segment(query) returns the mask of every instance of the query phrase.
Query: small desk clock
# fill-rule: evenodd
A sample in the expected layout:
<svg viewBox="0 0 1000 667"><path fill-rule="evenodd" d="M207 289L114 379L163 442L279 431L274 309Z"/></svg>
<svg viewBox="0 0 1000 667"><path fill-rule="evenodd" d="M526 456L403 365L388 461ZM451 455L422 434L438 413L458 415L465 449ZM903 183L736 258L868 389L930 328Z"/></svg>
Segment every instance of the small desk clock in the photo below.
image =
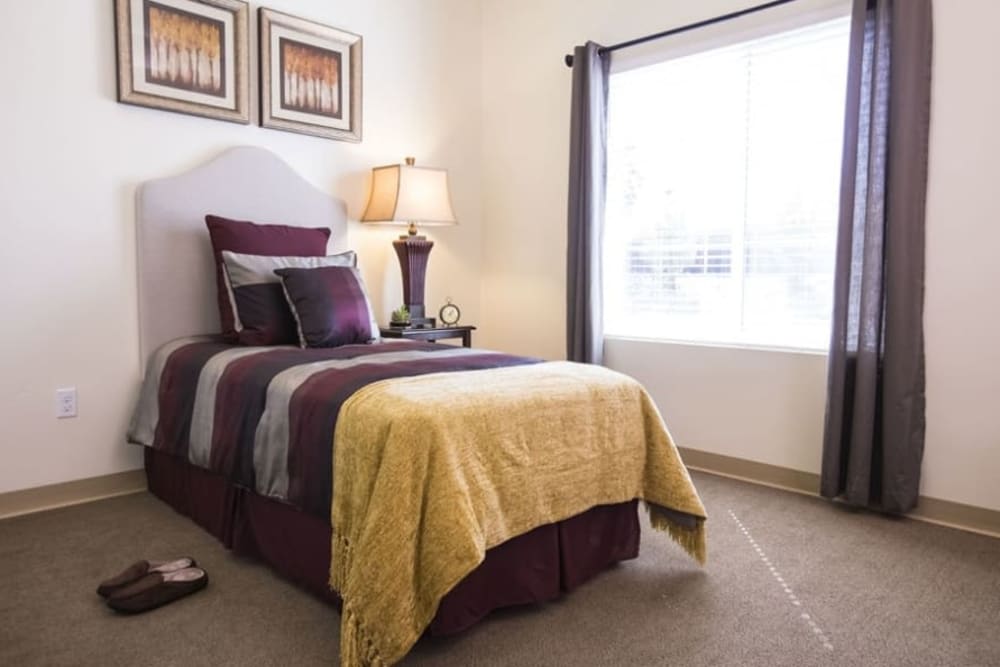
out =
<svg viewBox="0 0 1000 667"><path fill-rule="evenodd" d="M446 326L455 326L459 321L461 316L461 312L458 306L452 303L451 297L447 297L446 304L439 310L439 320Z"/></svg>

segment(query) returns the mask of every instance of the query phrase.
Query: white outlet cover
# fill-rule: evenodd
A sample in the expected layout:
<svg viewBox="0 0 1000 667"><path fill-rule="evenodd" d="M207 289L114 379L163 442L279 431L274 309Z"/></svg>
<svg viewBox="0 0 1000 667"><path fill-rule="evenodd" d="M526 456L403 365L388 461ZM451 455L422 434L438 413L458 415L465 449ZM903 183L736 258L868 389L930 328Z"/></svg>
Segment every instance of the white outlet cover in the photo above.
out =
<svg viewBox="0 0 1000 667"><path fill-rule="evenodd" d="M61 388L56 390L56 418L71 418L77 416L77 392L75 387Z"/></svg>

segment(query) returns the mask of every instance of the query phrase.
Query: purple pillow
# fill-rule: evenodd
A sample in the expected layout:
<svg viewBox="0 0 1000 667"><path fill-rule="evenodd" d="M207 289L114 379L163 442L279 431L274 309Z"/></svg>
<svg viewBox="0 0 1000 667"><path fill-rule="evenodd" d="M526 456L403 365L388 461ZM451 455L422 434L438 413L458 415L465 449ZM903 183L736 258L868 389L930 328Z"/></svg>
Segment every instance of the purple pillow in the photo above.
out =
<svg viewBox="0 0 1000 667"><path fill-rule="evenodd" d="M218 305L223 336L230 342L235 342L239 339L235 327L234 306L227 291L221 253L227 250L238 253L271 256L325 256L330 232L328 228L307 228L273 224L257 224L252 222L232 220L214 215L206 215L205 219L211 240L216 267Z"/></svg>
<svg viewBox="0 0 1000 667"><path fill-rule="evenodd" d="M274 271L281 279L287 301L296 321L301 347L332 347L349 344L368 343L378 338L378 330L361 277L356 268L331 266L318 268L285 268Z"/></svg>

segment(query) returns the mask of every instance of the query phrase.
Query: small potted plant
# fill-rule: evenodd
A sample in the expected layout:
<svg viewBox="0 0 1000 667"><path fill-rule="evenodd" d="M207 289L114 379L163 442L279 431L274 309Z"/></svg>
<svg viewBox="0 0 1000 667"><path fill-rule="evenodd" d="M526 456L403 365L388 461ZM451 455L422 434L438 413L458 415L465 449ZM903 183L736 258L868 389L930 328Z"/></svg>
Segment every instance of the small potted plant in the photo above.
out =
<svg viewBox="0 0 1000 667"><path fill-rule="evenodd" d="M397 309L393 311L391 315L390 326L403 328L410 326L410 313L408 309L404 304Z"/></svg>

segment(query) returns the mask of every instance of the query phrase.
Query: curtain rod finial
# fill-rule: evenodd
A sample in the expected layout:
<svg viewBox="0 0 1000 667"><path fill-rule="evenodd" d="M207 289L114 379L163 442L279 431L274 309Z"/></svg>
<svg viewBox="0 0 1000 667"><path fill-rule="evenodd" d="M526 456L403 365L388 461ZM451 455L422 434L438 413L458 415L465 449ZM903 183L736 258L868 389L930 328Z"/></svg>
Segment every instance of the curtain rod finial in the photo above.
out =
<svg viewBox="0 0 1000 667"><path fill-rule="evenodd" d="M564 60L566 66L572 68L573 66L574 60L574 56L571 54L566 54Z"/></svg>

